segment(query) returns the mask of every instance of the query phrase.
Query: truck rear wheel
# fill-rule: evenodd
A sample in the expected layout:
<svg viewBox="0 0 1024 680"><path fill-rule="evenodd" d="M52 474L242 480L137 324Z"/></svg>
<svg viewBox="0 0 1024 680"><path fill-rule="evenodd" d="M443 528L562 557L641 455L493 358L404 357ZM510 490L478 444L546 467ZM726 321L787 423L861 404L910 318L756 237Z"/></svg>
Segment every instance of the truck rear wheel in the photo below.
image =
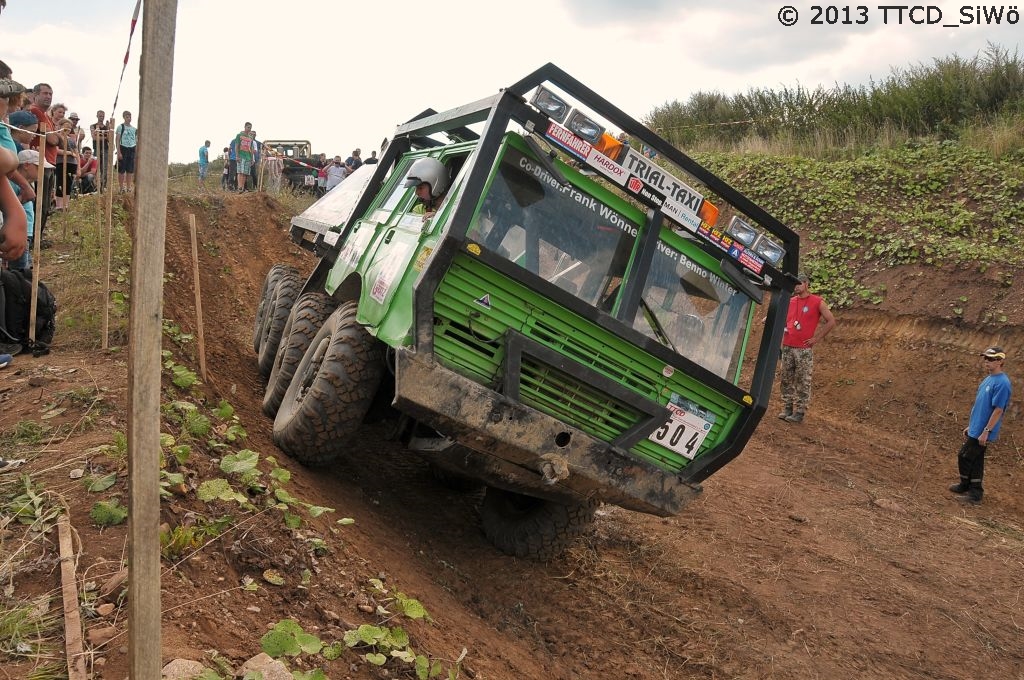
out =
<svg viewBox="0 0 1024 680"><path fill-rule="evenodd" d="M592 522L598 502L565 504L516 493L488 486L481 509L482 521L485 535L492 544L504 553L518 557L542 561L558 557Z"/></svg>
<svg viewBox="0 0 1024 680"><path fill-rule="evenodd" d="M260 345L258 353L258 365L261 375L268 376L271 372L284 329L295 301L301 291L302 283L297 273L285 272L278 279L268 295L267 302L263 309Z"/></svg>
<svg viewBox="0 0 1024 680"><path fill-rule="evenodd" d="M259 353L261 341L263 336L262 331L266 305L272 292L281 276L286 273L291 273L298 277L298 270L294 267L279 263L272 266L266 275L263 284L260 297L255 315L253 342L254 352Z"/></svg>
<svg viewBox="0 0 1024 680"><path fill-rule="evenodd" d="M296 301L286 323L268 381L263 401L263 412L273 418L278 410L297 367L320 328L335 308L334 300L323 292L313 291L302 294Z"/></svg>
<svg viewBox="0 0 1024 680"><path fill-rule="evenodd" d="M332 313L317 333L298 365L283 398L274 423L274 442L288 454L305 465L323 465L333 462L348 446L348 441L360 426L370 406L382 376L383 364L374 339L356 320L357 302L347 302Z"/></svg>

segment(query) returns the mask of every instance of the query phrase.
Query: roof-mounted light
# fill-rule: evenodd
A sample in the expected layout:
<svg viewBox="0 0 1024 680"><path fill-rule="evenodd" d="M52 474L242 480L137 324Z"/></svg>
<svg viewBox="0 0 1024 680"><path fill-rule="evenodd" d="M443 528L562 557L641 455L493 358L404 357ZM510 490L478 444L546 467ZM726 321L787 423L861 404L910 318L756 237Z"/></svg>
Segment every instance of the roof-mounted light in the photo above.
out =
<svg viewBox="0 0 1024 680"><path fill-rule="evenodd" d="M591 144L597 144L604 132L605 128L579 111L574 109L570 114L565 126L578 136Z"/></svg>
<svg viewBox="0 0 1024 680"><path fill-rule="evenodd" d="M786 250L779 244L770 239L764 233L753 243L752 250L773 266L778 267L782 260L786 254Z"/></svg>
<svg viewBox="0 0 1024 680"><path fill-rule="evenodd" d="M746 247L751 246L757 238L759 233L754 227L738 216L733 216L726 231L729 236Z"/></svg>
<svg viewBox="0 0 1024 680"><path fill-rule="evenodd" d="M530 102L538 109L547 115L556 122L561 124L565 119L569 111L569 106L566 102L549 90L543 87L539 87Z"/></svg>

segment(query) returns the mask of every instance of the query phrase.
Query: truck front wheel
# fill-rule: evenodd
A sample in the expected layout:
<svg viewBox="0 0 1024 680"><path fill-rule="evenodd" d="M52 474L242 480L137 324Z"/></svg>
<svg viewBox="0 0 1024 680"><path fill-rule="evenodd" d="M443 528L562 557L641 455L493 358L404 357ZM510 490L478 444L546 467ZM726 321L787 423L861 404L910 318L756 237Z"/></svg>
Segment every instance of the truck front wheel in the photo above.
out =
<svg viewBox="0 0 1024 680"><path fill-rule="evenodd" d="M283 398L274 423L274 442L288 454L305 465L325 465L332 462L347 449L349 440L363 422L381 380L383 365L375 340L356 320L357 302L347 302L332 313L314 337L298 365Z"/></svg>
<svg viewBox="0 0 1024 680"><path fill-rule="evenodd" d="M275 417L297 367L318 331L335 308L334 300L324 292L312 291L303 294L296 300L282 334L280 343L268 381L263 401L263 412L270 417Z"/></svg>
<svg viewBox="0 0 1024 680"><path fill-rule="evenodd" d="M263 327L266 308L270 297L279 279L286 273L298 276L298 270L294 267L280 263L272 266L265 277L255 315L253 342L254 351L258 354L263 336Z"/></svg>
<svg viewBox="0 0 1024 680"><path fill-rule="evenodd" d="M283 272L271 289L263 310L260 345L258 352L258 365L261 375L268 376L271 372L284 329L294 303L302 288L302 282L297 272Z"/></svg>
<svg viewBox="0 0 1024 680"><path fill-rule="evenodd" d="M481 513L484 532L489 541L502 552L517 557L543 561L558 557L592 522L598 502L565 504L516 493L488 486L481 509Z"/></svg>

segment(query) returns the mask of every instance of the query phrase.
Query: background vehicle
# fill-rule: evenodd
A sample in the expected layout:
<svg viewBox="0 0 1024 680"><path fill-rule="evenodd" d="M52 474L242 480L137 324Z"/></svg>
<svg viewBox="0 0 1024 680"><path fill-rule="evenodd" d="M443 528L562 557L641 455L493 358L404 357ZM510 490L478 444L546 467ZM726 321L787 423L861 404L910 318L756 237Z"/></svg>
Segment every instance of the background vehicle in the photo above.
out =
<svg viewBox="0 0 1024 680"><path fill-rule="evenodd" d="M514 555L544 559L557 554L588 525L599 502L663 516L676 514L701 491L700 482L739 455L761 418L768 402L799 255L799 236L730 186L565 72L549 64L495 95L443 113L426 112L398 129L377 166L365 166L292 221L291 238L320 259L304 282L294 269L276 265L267 275L253 338L268 385L264 409L275 415L274 439L285 452L306 464L327 465L350 449L350 438L369 413L394 417L396 436L431 460L441 476L486 484L482 513L484 532L499 549ZM427 156L445 164L453 183L435 215L426 219L405 179L412 163ZM755 311L769 293L767 312Z"/></svg>
<svg viewBox="0 0 1024 680"><path fill-rule="evenodd" d="M283 177L290 187L295 190L315 191L318 165L318 159L312 155L311 144L308 140L268 140L262 143L267 148L274 149L283 157L284 161Z"/></svg>

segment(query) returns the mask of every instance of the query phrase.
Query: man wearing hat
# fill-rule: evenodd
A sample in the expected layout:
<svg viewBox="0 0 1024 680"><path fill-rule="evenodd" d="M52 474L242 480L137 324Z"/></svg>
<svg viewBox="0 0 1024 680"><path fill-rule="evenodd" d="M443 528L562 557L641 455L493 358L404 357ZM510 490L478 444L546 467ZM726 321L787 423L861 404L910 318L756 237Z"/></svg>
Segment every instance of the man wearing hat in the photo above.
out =
<svg viewBox="0 0 1024 680"><path fill-rule="evenodd" d="M83 129L80 127L79 123L80 119L77 113L72 112L67 116L73 125L70 137L73 137L76 147L80 149L85 136Z"/></svg>
<svg viewBox="0 0 1024 680"><path fill-rule="evenodd" d="M836 326L836 321L828 306L822 298L809 292L809 278L806 273L800 273L788 310L779 370L782 396L784 407L778 418L793 423L799 423L803 421L810 399L813 364L812 348L826 336Z"/></svg>
<svg viewBox="0 0 1024 680"><path fill-rule="evenodd" d="M984 368L988 375L980 383L967 427L963 431L965 440L958 453L959 482L950 487L950 491L958 495L958 499L971 504L980 504L983 494L983 479L985 451L989 443L996 441L1001 425L1003 415L1009 403L1012 391L1010 380L1003 370L1006 355L1002 347L994 346L985 350L982 354Z"/></svg>
<svg viewBox="0 0 1024 680"><path fill-rule="evenodd" d="M19 151L26 149L34 137L38 129L38 119L30 112L26 110L18 110L10 113L8 121L12 127L11 134L18 147Z"/></svg>

